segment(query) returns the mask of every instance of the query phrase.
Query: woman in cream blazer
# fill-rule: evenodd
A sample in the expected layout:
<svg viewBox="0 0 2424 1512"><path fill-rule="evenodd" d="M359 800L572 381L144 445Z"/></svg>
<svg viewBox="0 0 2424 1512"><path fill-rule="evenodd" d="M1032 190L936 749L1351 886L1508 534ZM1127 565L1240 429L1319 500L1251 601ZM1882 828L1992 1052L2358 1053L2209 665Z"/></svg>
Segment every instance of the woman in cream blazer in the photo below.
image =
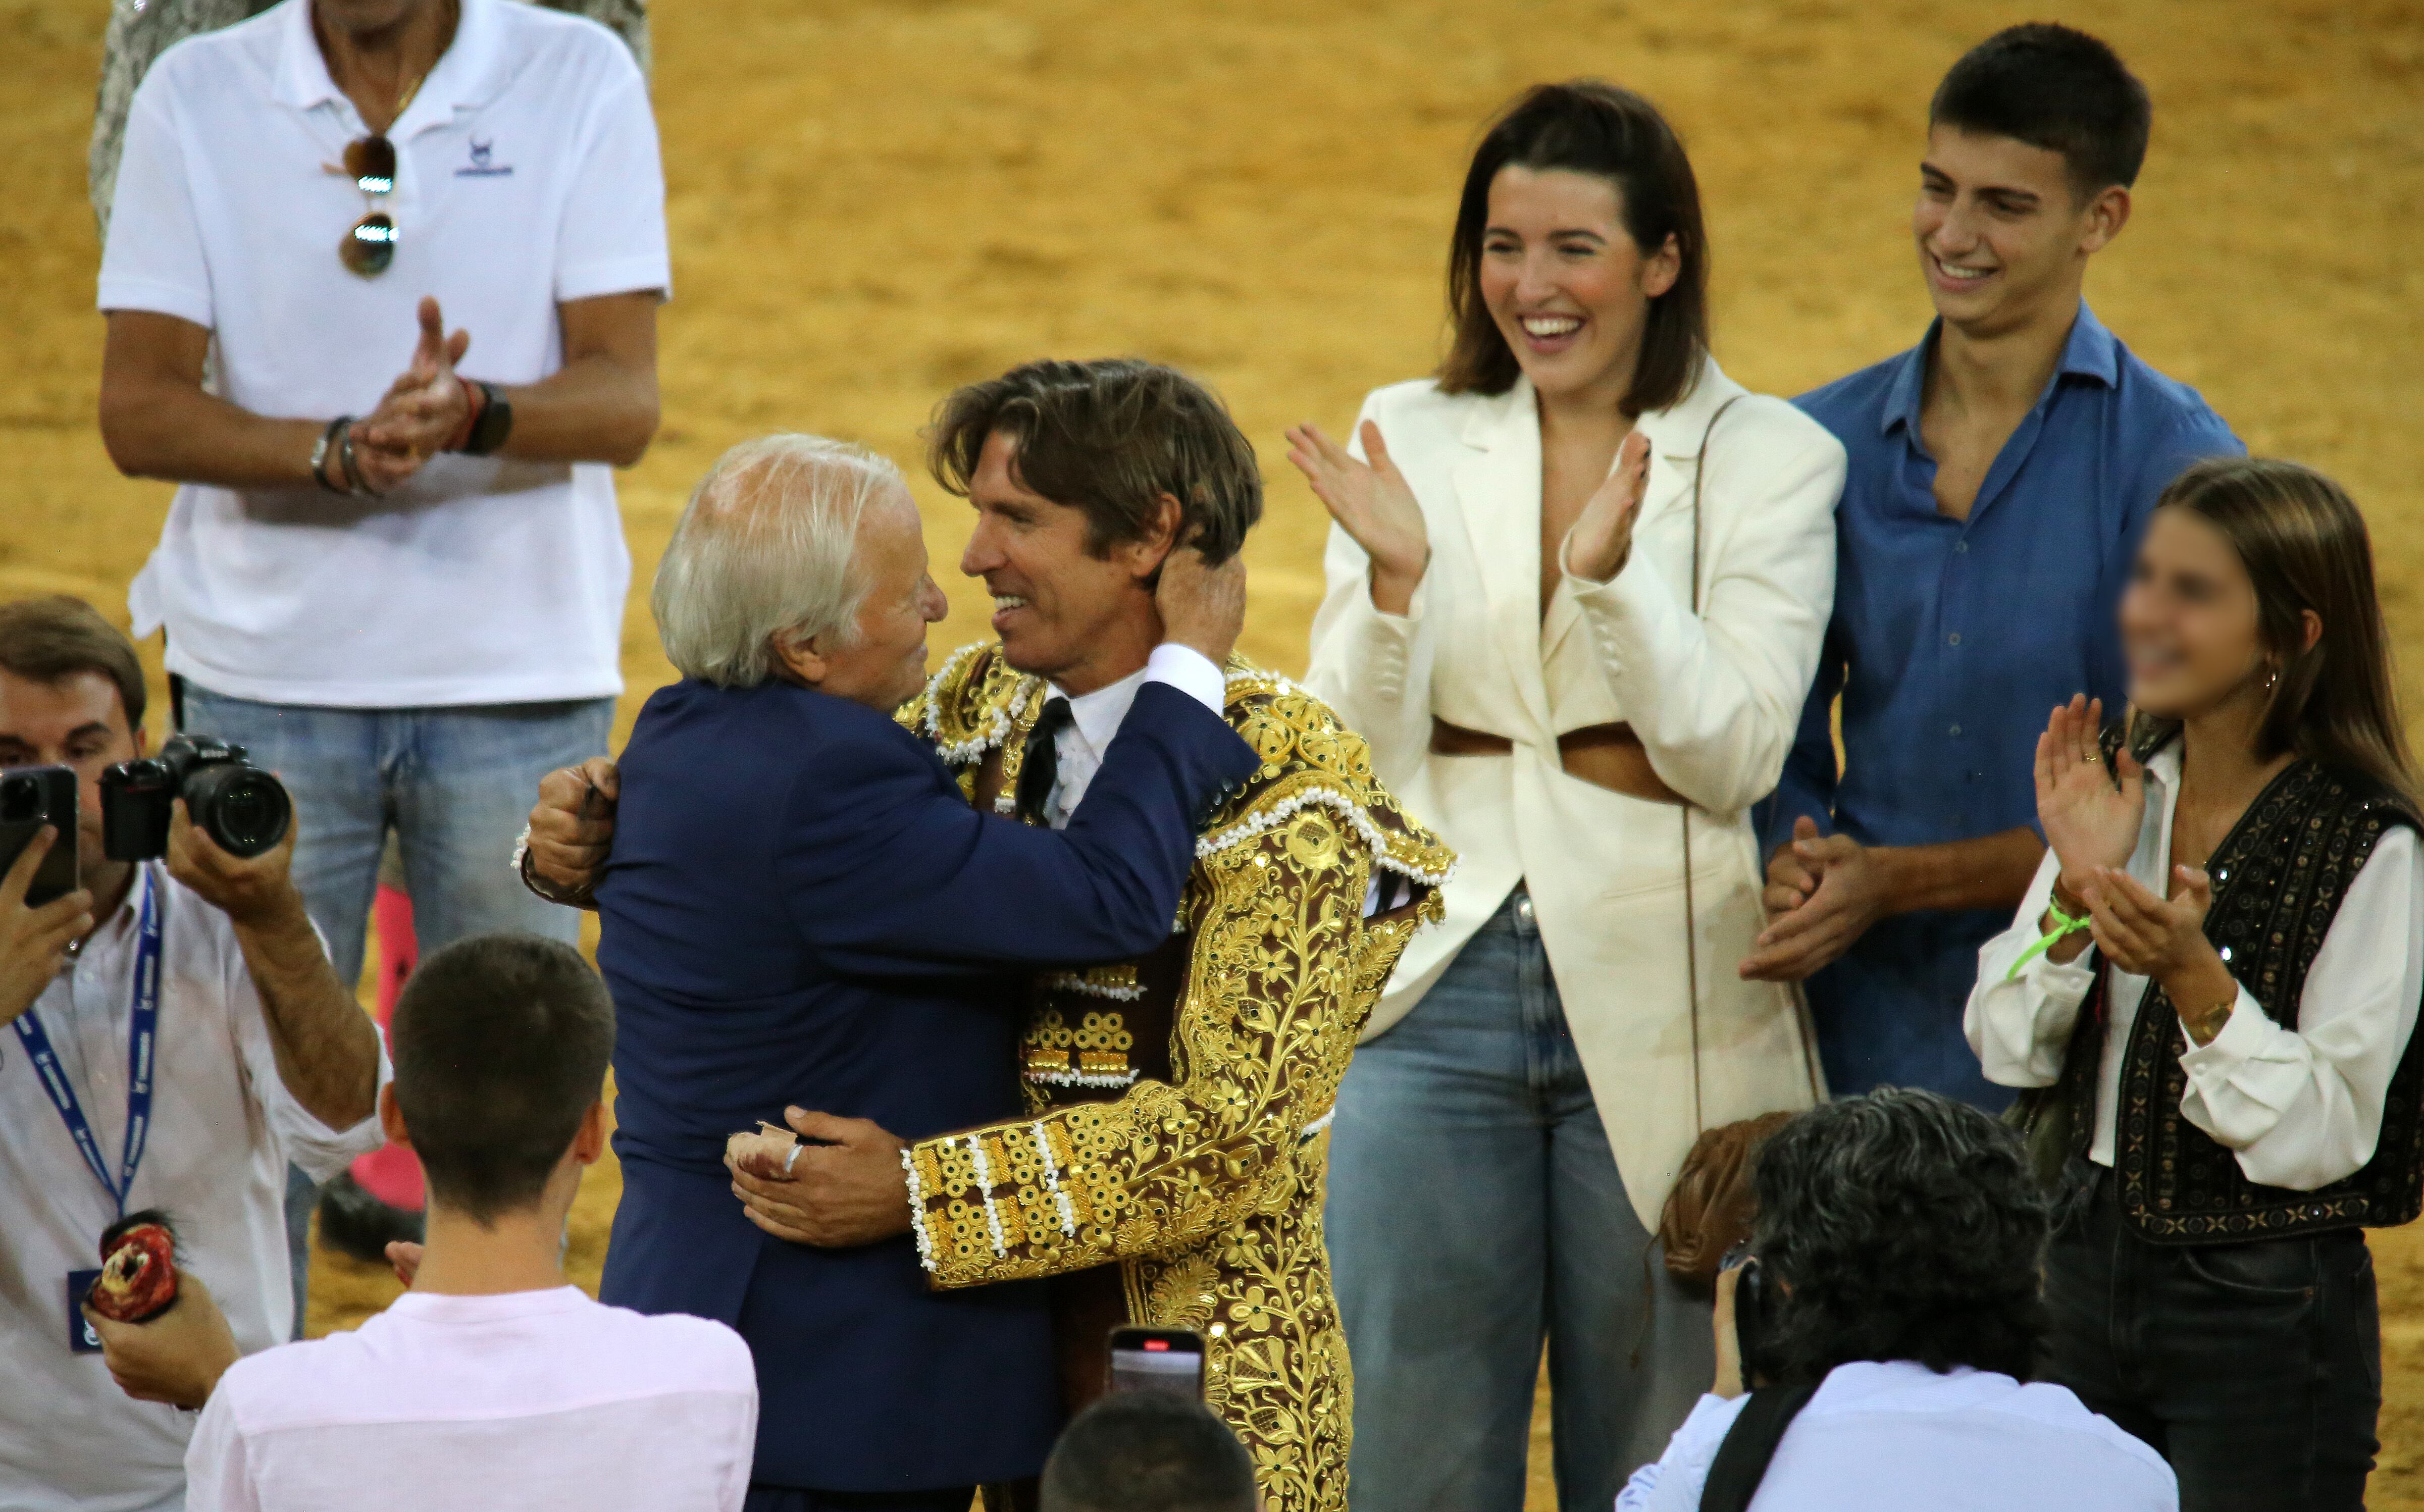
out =
<svg viewBox="0 0 2424 1512"><path fill-rule="evenodd" d="M1327 1229L1357 1383L1350 1500L1366 1512L1520 1509L1531 1391L1548 1339L1561 1504L1603 1510L1636 1464L1653 1457L1711 1379L1708 1313L1643 1259L1680 1162L1700 1128L1810 1103L1818 1084L1794 997L1735 973L1762 926L1762 865L1746 810L1775 787L1812 677L1831 604L1842 447L1784 401L1749 394L1707 358L1700 302L1705 253L1689 165L1652 106L1627 92L1588 83L1535 89L1485 139L1468 179L1452 274L1459 342L1440 377L1379 389L1365 403L1351 450L1300 426L1292 454L1335 517L1307 683L1369 740L1381 777L1461 858L1444 891L1447 921L1411 943L1348 1074L1333 1130ZM1664 362L1668 397L1626 420L1620 402L1657 385ZM1595 454L1573 438L1595 425L1605 440ZM1577 451L1600 472L1574 481Z"/></svg>

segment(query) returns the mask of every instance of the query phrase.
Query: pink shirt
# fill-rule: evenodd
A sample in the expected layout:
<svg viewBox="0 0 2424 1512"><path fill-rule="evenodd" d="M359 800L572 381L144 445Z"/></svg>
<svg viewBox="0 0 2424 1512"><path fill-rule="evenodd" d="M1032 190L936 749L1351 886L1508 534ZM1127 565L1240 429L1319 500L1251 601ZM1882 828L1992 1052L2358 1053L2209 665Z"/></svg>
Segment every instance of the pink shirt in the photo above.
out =
<svg viewBox="0 0 2424 1512"><path fill-rule="evenodd" d="M521 1512L738 1512L750 1478L758 1402L753 1361L742 1339L722 1324L679 1314L649 1316L598 1303L568 1285L547 1291L469 1297L408 1293L356 1331L270 1349L238 1361L221 1379L198 1424L186 1458L189 1512L418 1512L436 1507L510 1507Z"/></svg>

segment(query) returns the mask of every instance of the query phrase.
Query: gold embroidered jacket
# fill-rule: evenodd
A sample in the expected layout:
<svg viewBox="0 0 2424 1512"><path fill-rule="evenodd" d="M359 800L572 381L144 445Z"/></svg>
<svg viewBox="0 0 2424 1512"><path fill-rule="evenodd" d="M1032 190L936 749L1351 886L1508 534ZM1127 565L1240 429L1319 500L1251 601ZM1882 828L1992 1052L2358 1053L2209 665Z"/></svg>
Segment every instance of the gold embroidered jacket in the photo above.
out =
<svg viewBox="0 0 2424 1512"><path fill-rule="evenodd" d="M1366 748L1321 702L1277 676L1233 658L1227 673L1227 717L1264 762L1204 824L1172 942L1140 962L1047 977L1036 985L1020 1052L1030 1119L929 1139L905 1152L920 1254L940 1287L1053 1275L1063 1349L1100 1358L1107 1321L1192 1328L1206 1337L1205 1396L1253 1455L1270 1512L1329 1512L1344 1506L1352 1389L1321 1232L1328 1119L1358 1034L1411 931L1440 913L1436 891L1454 855L1400 810L1373 775ZM901 716L957 769L971 801L1010 811L1026 738L1046 697L1042 680L1012 671L990 645L957 652ZM1109 1317L1068 1301L1090 1281L1113 1304ZM1366 918L1367 886L1378 880L1382 908Z"/></svg>

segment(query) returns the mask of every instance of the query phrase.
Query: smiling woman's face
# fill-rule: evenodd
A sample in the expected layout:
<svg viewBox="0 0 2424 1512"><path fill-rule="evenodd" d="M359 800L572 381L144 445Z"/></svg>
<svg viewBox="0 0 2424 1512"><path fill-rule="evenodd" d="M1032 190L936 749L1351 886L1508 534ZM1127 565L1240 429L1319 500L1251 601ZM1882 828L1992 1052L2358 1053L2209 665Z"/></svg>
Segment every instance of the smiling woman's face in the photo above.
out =
<svg viewBox="0 0 2424 1512"><path fill-rule="evenodd" d="M1674 241L1645 258L1623 224L1619 187L1610 180L1583 172L1508 166L1491 183L1478 276L1482 300L1525 374L1543 397L1560 399L1604 390L1619 398L1630 386L1651 301L1673 286L1681 267Z"/></svg>
<svg viewBox="0 0 2424 1512"><path fill-rule="evenodd" d="M2257 592L2236 550L2220 530L2186 508L2160 508L2151 518L2120 607L2120 627L2129 672L2129 697L2139 710L2162 719L2186 719L2213 708L2263 676L2272 659L2261 637Z"/></svg>

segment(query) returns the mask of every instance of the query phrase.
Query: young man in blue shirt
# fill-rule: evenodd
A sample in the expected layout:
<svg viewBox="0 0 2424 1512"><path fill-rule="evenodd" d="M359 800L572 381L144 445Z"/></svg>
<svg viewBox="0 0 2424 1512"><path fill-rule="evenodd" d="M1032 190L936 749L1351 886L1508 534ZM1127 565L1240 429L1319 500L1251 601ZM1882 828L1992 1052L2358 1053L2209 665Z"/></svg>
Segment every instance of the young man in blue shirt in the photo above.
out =
<svg viewBox="0 0 2424 1512"><path fill-rule="evenodd" d="M2114 613L2143 524L2163 488L2193 460L2244 449L2199 395L2135 358L2084 305L2087 264L2126 225L2152 118L2146 90L2102 41L2062 25L2026 24L2001 31L1958 60L1935 94L1912 229L1937 318L1920 345L1797 400L1846 445L1850 470L1838 515L1839 585L1824 654L1778 791L1764 808L1771 923L1740 970L1755 979L1806 980L1826 1073L1838 1095L1887 1085L1918 1085L1999 1109L2012 1094L1985 1081L1961 1030L1979 945L2004 927L2044 851L2034 822L2032 755L2049 708L2081 691L2121 708L2124 674ZM1829 713L1842 695L1840 766Z"/></svg>

